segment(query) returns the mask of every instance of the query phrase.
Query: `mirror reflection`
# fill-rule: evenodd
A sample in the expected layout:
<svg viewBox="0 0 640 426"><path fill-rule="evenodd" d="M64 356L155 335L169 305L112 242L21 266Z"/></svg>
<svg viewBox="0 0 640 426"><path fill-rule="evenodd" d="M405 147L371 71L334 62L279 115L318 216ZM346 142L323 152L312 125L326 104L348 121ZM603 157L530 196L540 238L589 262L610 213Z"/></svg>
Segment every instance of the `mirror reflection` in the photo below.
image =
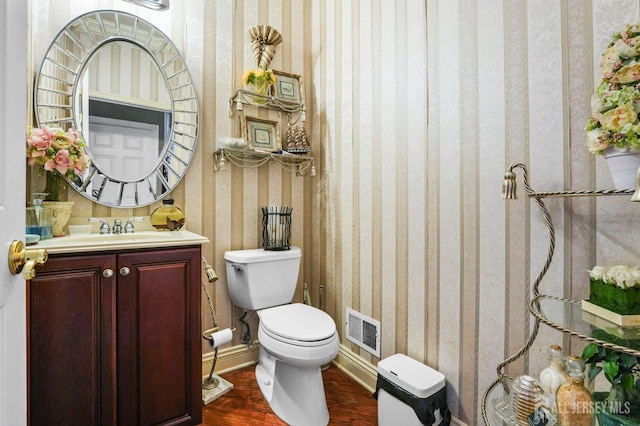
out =
<svg viewBox="0 0 640 426"><path fill-rule="evenodd" d="M171 107L167 85L157 65L146 51L131 42L117 41L102 45L90 59L84 71L78 93L76 121L81 123L82 132L89 144L89 148L94 166L107 174L125 181L133 181L140 180L152 173L162 153L170 135ZM154 182L154 190L161 182Z"/></svg>
<svg viewBox="0 0 640 426"><path fill-rule="evenodd" d="M94 11L76 18L59 33L46 55L36 80L36 118L39 125L79 128L87 145L92 164L79 180L69 183L80 193L98 203L114 207L134 207L147 205L166 195L183 177L191 160L197 141L198 119L198 106L196 94L187 67L173 43L160 31L148 22L127 13L115 11Z"/></svg>

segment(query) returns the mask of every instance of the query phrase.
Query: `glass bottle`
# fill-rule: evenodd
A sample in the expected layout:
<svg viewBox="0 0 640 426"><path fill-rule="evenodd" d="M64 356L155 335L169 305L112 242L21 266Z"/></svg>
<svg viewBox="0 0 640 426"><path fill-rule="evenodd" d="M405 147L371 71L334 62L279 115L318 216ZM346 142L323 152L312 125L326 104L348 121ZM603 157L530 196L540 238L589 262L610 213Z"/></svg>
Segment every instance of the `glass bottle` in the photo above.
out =
<svg viewBox="0 0 640 426"><path fill-rule="evenodd" d="M153 227L157 229L174 231L179 229L184 225L185 215L181 209L173 205L174 201L173 199L164 199L162 201L163 205L153 211L150 217L150 222Z"/></svg>
<svg viewBox="0 0 640 426"><path fill-rule="evenodd" d="M557 422L559 426L592 426L594 419L593 408L593 400L591 395L584 385L584 377L585 365L581 357L574 355L570 355L564 359L565 370L568 377L566 382L559 386L556 396Z"/></svg>
<svg viewBox="0 0 640 426"><path fill-rule="evenodd" d="M549 366L542 370L540 374L540 385L545 392L548 400L546 406L553 411L554 411L556 393L559 386L567 381L567 377L563 365L563 358L564 356L562 348L558 345L553 344L548 347L548 354Z"/></svg>
<svg viewBox="0 0 640 426"><path fill-rule="evenodd" d="M529 426L529 417L541 406L543 399L543 392L539 385L539 382L533 377L526 375L521 375L514 379L511 391L511 400L512 410L515 415L515 420L518 426Z"/></svg>
<svg viewBox="0 0 640 426"><path fill-rule="evenodd" d="M46 195L45 193L37 193L33 195L33 201L32 206L26 208L26 234L36 234L40 236L40 240L52 239L52 215L50 209L42 205L42 201Z"/></svg>

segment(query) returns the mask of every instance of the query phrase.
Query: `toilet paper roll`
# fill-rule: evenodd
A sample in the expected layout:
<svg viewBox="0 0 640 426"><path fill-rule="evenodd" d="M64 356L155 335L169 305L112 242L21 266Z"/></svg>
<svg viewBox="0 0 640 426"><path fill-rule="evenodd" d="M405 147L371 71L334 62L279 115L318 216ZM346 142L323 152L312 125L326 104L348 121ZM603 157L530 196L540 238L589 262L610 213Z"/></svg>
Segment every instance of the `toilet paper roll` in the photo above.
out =
<svg viewBox="0 0 640 426"><path fill-rule="evenodd" d="M210 342L212 347L214 348L224 344L229 343L232 339L232 329L227 328L211 334L211 340Z"/></svg>

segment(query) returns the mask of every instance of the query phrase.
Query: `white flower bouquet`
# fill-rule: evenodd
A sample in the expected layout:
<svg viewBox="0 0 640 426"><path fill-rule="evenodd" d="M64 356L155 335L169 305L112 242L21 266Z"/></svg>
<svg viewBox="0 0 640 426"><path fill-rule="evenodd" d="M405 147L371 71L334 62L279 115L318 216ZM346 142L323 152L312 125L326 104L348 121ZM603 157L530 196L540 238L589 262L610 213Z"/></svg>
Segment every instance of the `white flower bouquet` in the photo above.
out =
<svg viewBox="0 0 640 426"><path fill-rule="evenodd" d="M623 265L616 265L606 267L600 266L596 266L589 272L590 278L590 302L609 310L624 315L635 315L640 314L640 268Z"/></svg>

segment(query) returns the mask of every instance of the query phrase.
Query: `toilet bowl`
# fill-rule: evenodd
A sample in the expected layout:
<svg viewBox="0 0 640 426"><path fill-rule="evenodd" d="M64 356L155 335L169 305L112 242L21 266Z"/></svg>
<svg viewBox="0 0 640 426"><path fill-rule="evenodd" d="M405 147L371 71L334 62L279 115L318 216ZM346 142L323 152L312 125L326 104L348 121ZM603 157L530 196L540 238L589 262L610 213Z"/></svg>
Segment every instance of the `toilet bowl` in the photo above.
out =
<svg viewBox="0 0 640 426"><path fill-rule="evenodd" d="M329 416L320 367L334 358L339 351L339 340L334 321L321 310L302 304L290 304L258 311L260 322L258 330L259 352L259 363L256 369L256 379L263 395L272 409L282 420L291 425L328 425Z"/></svg>
<svg viewBox="0 0 640 426"><path fill-rule="evenodd" d="M296 303L257 311L260 319L258 331L258 339L262 347L282 361L301 367L318 366L331 361L337 354L339 346L339 339L333 319L323 311L307 305Z"/></svg>
<svg viewBox="0 0 640 426"><path fill-rule="evenodd" d="M260 390L274 413L287 423L294 426L324 426L328 424L329 417L320 366L329 362L337 355L339 348L339 339L334 321L328 314L314 307L298 303L291 303L297 282L301 254L299 248L292 246L290 251L270 252L260 249L226 252L227 270L227 281L231 298L234 304L244 309L256 310L259 318L258 339L260 346L256 377Z"/></svg>

